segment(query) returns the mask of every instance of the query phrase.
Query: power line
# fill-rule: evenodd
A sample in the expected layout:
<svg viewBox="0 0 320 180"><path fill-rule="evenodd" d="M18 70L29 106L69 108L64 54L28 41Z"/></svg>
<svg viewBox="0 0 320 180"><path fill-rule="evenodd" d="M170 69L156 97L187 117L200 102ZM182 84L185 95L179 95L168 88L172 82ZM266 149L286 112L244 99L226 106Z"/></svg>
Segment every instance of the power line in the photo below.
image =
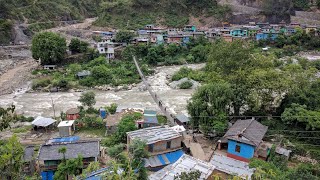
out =
<svg viewBox="0 0 320 180"><path fill-rule="evenodd" d="M283 117L281 116L253 116L247 115L249 116L190 116L193 117L210 117L214 118L221 117L235 117L244 118L255 117L259 118L260 117ZM289 116L292 117L315 117L320 118L319 116Z"/></svg>

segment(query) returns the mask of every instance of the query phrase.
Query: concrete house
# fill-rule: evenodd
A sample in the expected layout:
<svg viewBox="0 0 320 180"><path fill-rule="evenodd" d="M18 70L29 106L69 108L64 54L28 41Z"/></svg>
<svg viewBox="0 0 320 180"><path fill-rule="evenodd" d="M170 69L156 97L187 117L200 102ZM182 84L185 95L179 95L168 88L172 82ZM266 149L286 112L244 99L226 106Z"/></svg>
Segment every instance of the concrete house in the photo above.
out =
<svg viewBox="0 0 320 180"><path fill-rule="evenodd" d="M223 34L222 39L223 37L223 41L224 40L227 42L232 42L233 41L233 37L229 34Z"/></svg>
<svg viewBox="0 0 320 180"><path fill-rule="evenodd" d="M230 33L232 37L247 37L248 35L248 33L246 29L240 28L235 28L233 29L232 29Z"/></svg>
<svg viewBox="0 0 320 180"><path fill-rule="evenodd" d="M136 122L138 129L144 128L157 126L159 125L157 117L157 112L153 110L144 110L144 115L143 113L144 119L140 121L136 121Z"/></svg>
<svg viewBox="0 0 320 180"><path fill-rule="evenodd" d="M168 126L159 126L155 127L151 127L129 132L127 132L127 144L131 144L133 140L138 139L144 141L146 141L147 147L146 147L151 155L161 154L167 152L169 152L181 149L181 143L183 139L182 135L174 130Z"/></svg>
<svg viewBox="0 0 320 180"><path fill-rule="evenodd" d="M83 168L86 168L90 163L91 162L96 162L100 156L100 145L99 141L88 141L84 142L73 142L69 143L49 144L43 144L40 148L39 150L38 161L40 168L42 179L52 179L52 177L57 169L58 166L63 159L64 158L63 154L59 153L59 149L63 147L65 147L67 150L65 154L65 159L72 159L77 158L80 154L83 158Z"/></svg>
<svg viewBox="0 0 320 180"><path fill-rule="evenodd" d="M257 33L256 38L257 41L262 40L270 40L274 41L278 36L278 33L265 32L263 33Z"/></svg>
<svg viewBox="0 0 320 180"><path fill-rule="evenodd" d="M182 43L184 36L180 34L171 34L173 35L168 35L167 39L167 43L174 43L178 44Z"/></svg>
<svg viewBox="0 0 320 180"><path fill-rule="evenodd" d="M219 142L218 149L227 148L227 156L232 158L246 162L249 162L249 158L258 157L258 148L263 141L262 140L265 135L267 131L268 127L263 125L255 120L251 119L249 120L240 120L236 121L234 125L229 129Z"/></svg>
<svg viewBox="0 0 320 180"><path fill-rule="evenodd" d="M259 27L255 26L244 26L245 29L246 27L247 32L247 36L253 38L257 37L256 36L256 35L260 29Z"/></svg>
<svg viewBox="0 0 320 180"><path fill-rule="evenodd" d="M305 28L306 35L307 34L311 34L311 33L315 34L317 30L317 26L315 25L307 25Z"/></svg>
<svg viewBox="0 0 320 180"><path fill-rule="evenodd" d="M97 43L97 50L99 51L99 55L100 54L106 55L105 56L107 60L113 59L115 58L115 54L114 45L115 47L116 43L114 43L109 40L102 40L102 41Z"/></svg>
<svg viewBox="0 0 320 180"><path fill-rule="evenodd" d="M192 25L186 25L183 30L183 31L188 32L196 32L197 30L196 26Z"/></svg>
<svg viewBox="0 0 320 180"><path fill-rule="evenodd" d="M66 119L69 120L75 120L79 118L80 116L80 110L77 108L70 108L72 109L68 109L66 112Z"/></svg>
<svg viewBox="0 0 320 180"><path fill-rule="evenodd" d="M226 28L221 28L220 31L221 34L224 35L230 35L230 29Z"/></svg>
<svg viewBox="0 0 320 180"><path fill-rule="evenodd" d="M114 47L108 47L106 53L106 57L108 60L115 59L115 52Z"/></svg>
<svg viewBox="0 0 320 180"><path fill-rule="evenodd" d="M146 142L147 146L146 147L150 154L149 158L145 160L145 165L148 169L153 171L158 170L162 168L167 165L171 164L175 162L184 154L182 150L182 146L181 146L183 138L181 134L168 126L158 126L156 127L151 127L129 132L127 132L127 145L131 144L135 139L138 139Z"/></svg>

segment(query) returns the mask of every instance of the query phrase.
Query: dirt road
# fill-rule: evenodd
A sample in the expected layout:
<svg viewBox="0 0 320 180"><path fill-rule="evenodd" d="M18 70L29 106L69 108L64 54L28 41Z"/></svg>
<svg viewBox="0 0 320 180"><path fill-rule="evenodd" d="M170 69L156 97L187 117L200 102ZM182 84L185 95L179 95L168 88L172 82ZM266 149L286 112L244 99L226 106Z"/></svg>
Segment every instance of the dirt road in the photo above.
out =
<svg viewBox="0 0 320 180"><path fill-rule="evenodd" d="M32 57L32 53L30 51L30 43L25 45L21 45L0 47L0 56L1 54L0 61L0 95L2 95L14 92L14 90L22 86L25 86L27 81L30 79L32 69L37 67L37 64ZM91 25L94 22L95 18L90 18L85 20L81 23L69 25L61 27L58 27L46 30L52 32L61 33L66 39L70 41L74 37L72 31L79 31L80 34L85 33L89 34L92 31L87 30ZM84 41L92 43L89 38L85 38L77 37ZM79 34L78 32L74 34Z"/></svg>
<svg viewBox="0 0 320 180"><path fill-rule="evenodd" d="M22 63L17 65L17 66L12 69L9 70L0 77L0 95L2 95L14 92L16 88L19 88L22 84L26 84L26 83L30 78L30 73L32 69L37 67L37 65L33 59L30 59L26 60Z"/></svg>

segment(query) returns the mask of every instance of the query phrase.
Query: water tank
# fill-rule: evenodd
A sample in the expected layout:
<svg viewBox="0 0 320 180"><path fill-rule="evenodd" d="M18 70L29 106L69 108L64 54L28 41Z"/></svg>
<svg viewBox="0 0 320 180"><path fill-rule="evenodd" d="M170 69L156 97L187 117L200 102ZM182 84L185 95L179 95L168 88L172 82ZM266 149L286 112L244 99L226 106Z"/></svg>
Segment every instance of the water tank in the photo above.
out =
<svg viewBox="0 0 320 180"><path fill-rule="evenodd" d="M105 119L107 115L107 113L105 109L104 108L100 108L100 117L103 119Z"/></svg>

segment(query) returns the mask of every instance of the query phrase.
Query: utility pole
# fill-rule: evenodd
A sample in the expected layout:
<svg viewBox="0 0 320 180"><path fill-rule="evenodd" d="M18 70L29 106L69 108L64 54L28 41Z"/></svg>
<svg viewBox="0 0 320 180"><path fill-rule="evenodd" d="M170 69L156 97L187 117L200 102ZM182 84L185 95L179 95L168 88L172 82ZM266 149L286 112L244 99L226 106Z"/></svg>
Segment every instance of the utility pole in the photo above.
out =
<svg viewBox="0 0 320 180"><path fill-rule="evenodd" d="M54 119L56 119L55 112L55 107L54 102L52 98L53 97L49 97L51 98L51 101L53 109L54 115Z"/></svg>

